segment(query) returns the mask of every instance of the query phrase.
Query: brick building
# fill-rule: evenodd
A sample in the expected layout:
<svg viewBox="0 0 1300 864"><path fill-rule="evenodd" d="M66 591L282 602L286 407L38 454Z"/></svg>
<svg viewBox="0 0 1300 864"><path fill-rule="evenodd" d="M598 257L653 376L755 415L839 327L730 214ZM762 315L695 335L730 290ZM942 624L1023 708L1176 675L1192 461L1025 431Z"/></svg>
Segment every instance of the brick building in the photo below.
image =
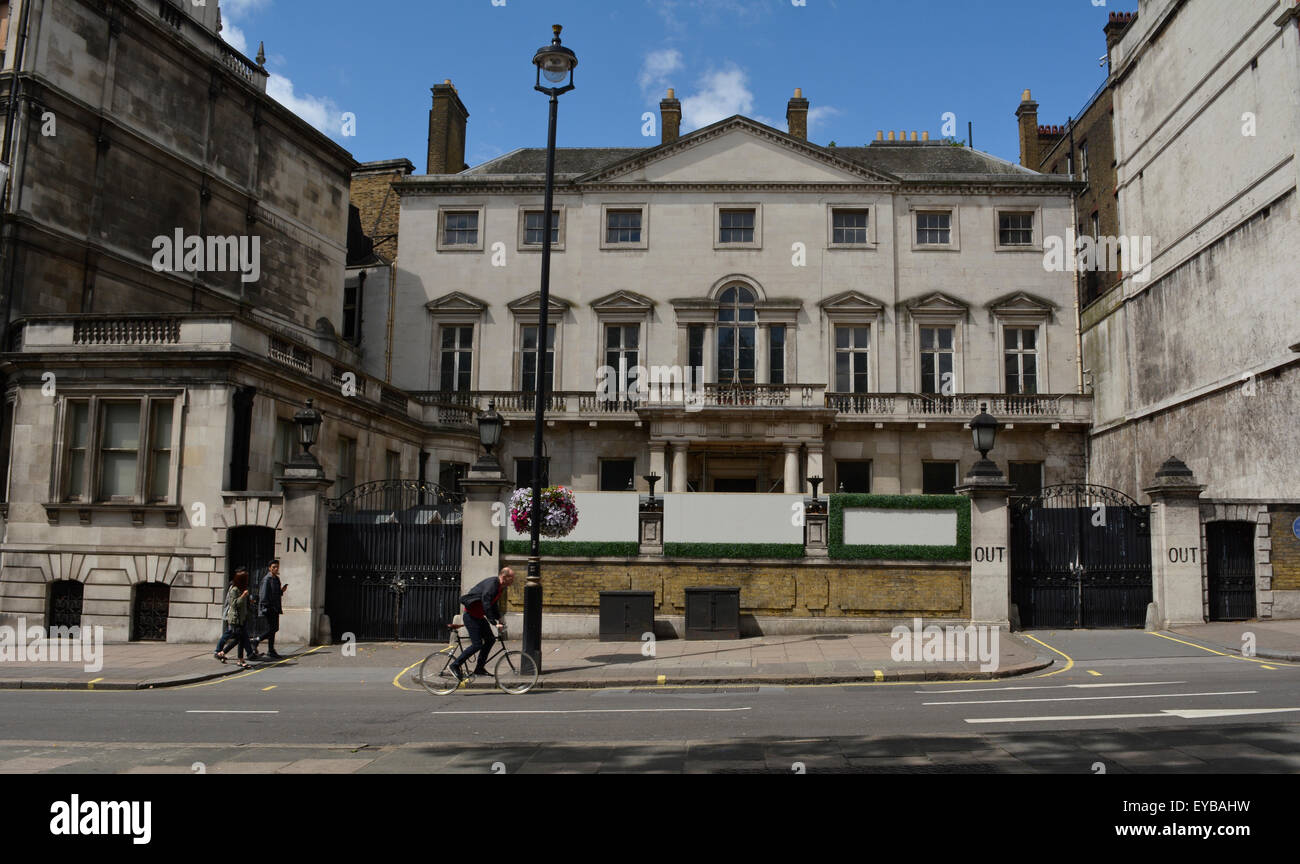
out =
<svg viewBox="0 0 1300 864"><path fill-rule="evenodd" d="M1016 112L1019 125L1020 164L1043 173L1075 175L1082 185L1076 192L1075 237L1116 237L1120 235L1117 202L1116 170L1113 136L1114 112L1109 65L1110 52L1136 17L1136 13L1111 12L1103 31L1105 36L1107 75L1082 109L1063 124L1039 124L1038 103L1032 100L1030 90L1026 88ZM1117 285L1122 275L1122 265L1119 271L1088 269L1078 273L1081 305L1086 306Z"/></svg>

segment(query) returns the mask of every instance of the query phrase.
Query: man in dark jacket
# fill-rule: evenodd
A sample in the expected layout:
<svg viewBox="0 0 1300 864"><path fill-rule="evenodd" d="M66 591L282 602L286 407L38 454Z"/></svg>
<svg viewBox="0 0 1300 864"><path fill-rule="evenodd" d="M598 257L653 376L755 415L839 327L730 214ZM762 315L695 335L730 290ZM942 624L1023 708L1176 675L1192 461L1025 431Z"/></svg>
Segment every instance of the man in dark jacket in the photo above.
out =
<svg viewBox="0 0 1300 864"><path fill-rule="evenodd" d="M478 654L474 675L488 674L484 665L496 640L493 629L502 619L498 604L505 590L514 582L515 574L511 568L507 567L501 570L497 576L481 581L460 598L460 603L465 607L466 613L462 618L471 645L451 664L451 671L460 678L462 665L469 657Z"/></svg>
<svg viewBox="0 0 1300 864"><path fill-rule="evenodd" d="M278 622L282 609L282 597L288 586L282 585L279 575L280 566L278 559L273 559L268 568L268 572L261 584L258 601L258 614L265 618L267 625L267 631L252 642L252 647L255 653L259 641L266 640L268 648L266 656L272 659L283 659L276 651L274 642L278 627Z"/></svg>

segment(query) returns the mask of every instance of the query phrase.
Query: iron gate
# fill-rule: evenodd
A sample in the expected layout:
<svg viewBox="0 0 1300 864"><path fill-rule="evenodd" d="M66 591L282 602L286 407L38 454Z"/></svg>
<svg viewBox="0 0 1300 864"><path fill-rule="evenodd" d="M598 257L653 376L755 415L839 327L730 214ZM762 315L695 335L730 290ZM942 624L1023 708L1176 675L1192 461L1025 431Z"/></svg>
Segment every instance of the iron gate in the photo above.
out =
<svg viewBox="0 0 1300 864"><path fill-rule="evenodd" d="M1255 524L1246 522L1211 522L1206 525L1207 555L1207 568L1210 620L1245 620L1255 617Z"/></svg>
<svg viewBox="0 0 1300 864"><path fill-rule="evenodd" d="M1011 541L1010 558L1013 600L1018 606L1022 627L1144 627L1147 606L1152 600L1150 508L1138 504L1117 490L1095 485L1071 484L1046 487L1037 496L1013 499L1011 507Z"/></svg>
<svg viewBox="0 0 1300 864"><path fill-rule="evenodd" d="M330 500L325 608L335 640L350 632L358 640L438 641L449 638L448 624L459 609L463 494L451 493L434 483L396 480L362 484L338 499Z"/></svg>

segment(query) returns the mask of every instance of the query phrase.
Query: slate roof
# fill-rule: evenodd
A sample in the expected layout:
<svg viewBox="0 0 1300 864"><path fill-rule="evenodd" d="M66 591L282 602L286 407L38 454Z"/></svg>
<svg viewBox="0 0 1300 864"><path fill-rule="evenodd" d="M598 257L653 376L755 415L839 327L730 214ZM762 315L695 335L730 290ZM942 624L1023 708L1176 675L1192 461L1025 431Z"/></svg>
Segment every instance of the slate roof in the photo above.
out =
<svg viewBox="0 0 1300 864"><path fill-rule="evenodd" d="M561 174L584 174L637 154L648 148L608 148L591 147L587 148L556 148L556 173ZM521 148L464 171L460 175L544 174L546 166L546 148Z"/></svg>
<svg viewBox="0 0 1300 864"><path fill-rule="evenodd" d="M825 147L807 142L827 154L904 181L947 180L992 180L998 182L1070 182L1067 177L1039 173L983 152L938 141L924 142L877 142L867 146ZM576 177L598 171L655 148L584 147L580 148L556 148L556 174ZM460 177L542 176L545 172L546 148L521 148L461 172ZM705 128L714 128L742 118L734 117Z"/></svg>

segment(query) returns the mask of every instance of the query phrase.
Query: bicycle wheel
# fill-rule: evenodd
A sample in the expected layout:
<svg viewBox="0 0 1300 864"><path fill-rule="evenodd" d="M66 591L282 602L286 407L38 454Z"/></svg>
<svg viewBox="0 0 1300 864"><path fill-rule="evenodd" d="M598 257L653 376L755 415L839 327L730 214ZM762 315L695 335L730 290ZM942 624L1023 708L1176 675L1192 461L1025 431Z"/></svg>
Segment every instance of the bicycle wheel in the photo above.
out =
<svg viewBox="0 0 1300 864"><path fill-rule="evenodd" d="M450 645L428 655L420 665L416 677L420 684L429 692L436 695L446 695L458 689L461 683L449 667L456 654L456 646Z"/></svg>
<svg viewBox="0 0 1300 864"><path fill-rule="evenodd" d="M506 693L519 695L525 693L536 684L538 677L537 665L533 658L518 651L505 651L494 666L494 676L498 687Z"/></svg>

